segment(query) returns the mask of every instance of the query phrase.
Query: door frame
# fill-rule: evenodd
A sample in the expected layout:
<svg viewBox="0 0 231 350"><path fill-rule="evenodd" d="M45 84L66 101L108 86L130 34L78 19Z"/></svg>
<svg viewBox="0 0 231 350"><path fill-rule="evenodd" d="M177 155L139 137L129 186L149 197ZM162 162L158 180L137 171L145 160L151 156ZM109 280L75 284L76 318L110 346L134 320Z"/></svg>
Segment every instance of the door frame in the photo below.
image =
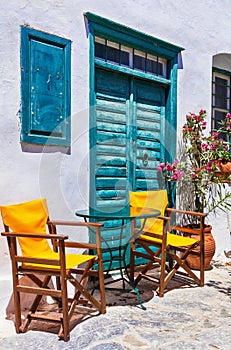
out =
<svg viewBox="0 0 231 350"><path fill-rule="evenodd" d="M95 169L95 158L92 151L96 144L96 134L95 105L96 98L95 91L95 67L100 67L147 80L152 81L168 88L168 95L166 101L166 108L165 112L168 123L165 123L165 134L169 135L168 141L166 139L165 145L169 152L165 156L165 161L170 161L175 157L176 149L177 110L177 81L178 59L183 48L161 40L154 37L133 29L107 19L89 12L84 14L85 22L89 39L89 71L90 75L89 80L89 103L90 107L89 124L90 169L90 191L89 198L90 204L95 204L95 178L93 169ZM151 54L156 55L167 60L167 68L169 73L168 78L152 75L141 71L137 71L130 68L124 67L95 58L95 47L94 40L95 36L101 37L142 51L147 51Z"/></svg>

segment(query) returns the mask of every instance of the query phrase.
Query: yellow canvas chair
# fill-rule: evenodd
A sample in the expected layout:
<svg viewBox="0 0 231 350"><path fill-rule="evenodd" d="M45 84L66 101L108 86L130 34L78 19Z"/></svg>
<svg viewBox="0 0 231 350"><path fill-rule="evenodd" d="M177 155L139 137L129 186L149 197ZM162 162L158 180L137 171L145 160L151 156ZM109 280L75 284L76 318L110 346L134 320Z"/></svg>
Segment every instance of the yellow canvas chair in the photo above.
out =
<svg viewBox="0 0 231 350"><path fill-rule="evenodd" d="M32 320L39 320L49 322L57 322L60 326L58 336L65 341L69 341L70 327L71 320L77 305L86 306L88 310L96 310L100 313L105 313L106 308L105 297L101 247L100 240L100 227L103 224L59 221L49 221L47 205L45 199L39 199L19 204L3 206L1 206L1 210L2 220L6 231L1 234L7 238L12 266L13 288L13 293L15 313L15 321L16 333L25 332L28 328ZM96 237L96 244L80 243L67 241L68 236L57 234L56 229L57 225L67 226L69 225L94 230ZM45 315L38 310L39 303L44 295L50 296L56 301L59 308L59 313L51 315ZM84 286L88 276L97 276L99 280L101 300L96 300ZM35 295L30 309L22 323L22 311L20 305L20 293L27 293ZM65 247L85 249L95 249L97 255L73 254L66 254ZM20 284L20 276L26 276L33 284L28 282L28 285ZM74 292L72 292L72 297L68 296L67 282L74 286ZM49 233L45 230L48 224ZM95 264L97 264L97 269L93 269ZM55 277L56 283L51 278Z"/></svg>
<svg viewBox="0 0 231 350"><path fill-rule="evenodd" d="M139 192L130 192L130 207L141 207L154 208L159 210L161 214L157 219L148 219L145 223L140 235L137 238L135 233L141 229L133 227L135 239L131 245L131 275L136 286L142 278L158 282L157 292L160 297L164 296L164 292L169 281L174 277L177 272L186 275L191 278L200 286L204 286L204 219L207 214L167 208L168 198L166 190L155 190L157 191ZM195 229L175 224L176 215L186 217L195 216L199 218L200 224L199 229ZM191 270L187 264L186 259L189 254L200 254L200 268L199 277ZM141 257L147 259L148 262L144 265L142 269L134 279L135 271L135 257ZM157 280L150 272L156 262L160 265L160 276ZM143 252L137 249L137 245L143 248ZM199 252L194 251L199 245ZM156 247L156 251L152 250L151 247ZM190 235L196 235L196 237L191 238Z"/></svg>

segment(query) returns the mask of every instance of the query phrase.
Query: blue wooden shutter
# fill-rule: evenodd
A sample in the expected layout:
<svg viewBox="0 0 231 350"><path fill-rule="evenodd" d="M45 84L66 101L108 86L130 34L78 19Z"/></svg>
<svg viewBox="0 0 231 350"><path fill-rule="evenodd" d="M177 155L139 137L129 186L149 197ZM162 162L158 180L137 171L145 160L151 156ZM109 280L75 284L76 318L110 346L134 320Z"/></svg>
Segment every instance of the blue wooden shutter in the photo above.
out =
<svg viewBox="0 0 231 350"><path fill-rule="evenodd" d="M51 145L70 146L70 41L68 40L34 30L22 26L21 66L22 74L21 90L22 94L22 124L21 141L26 142Z"/></svg>

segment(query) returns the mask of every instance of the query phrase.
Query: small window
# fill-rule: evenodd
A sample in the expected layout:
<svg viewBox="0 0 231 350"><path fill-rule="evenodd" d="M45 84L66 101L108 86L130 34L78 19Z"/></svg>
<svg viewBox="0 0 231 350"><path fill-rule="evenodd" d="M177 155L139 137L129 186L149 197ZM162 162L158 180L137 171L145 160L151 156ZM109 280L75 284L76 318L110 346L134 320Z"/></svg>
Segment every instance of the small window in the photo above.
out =
<svg viewBox="0 0 231 350"><path fill-rule="evenodd" d="M212 118L211 129L217 129L220 127L220 123L228 112L231 112L231 55L225 54L218 54L213 57L212 85ZM227 139L226 135L224 133L222 138Z"/></svg>
<svg viewBox="0 0 231 350"><path fill-rule="evenodd" d="M226 114L230 111L230 76L213 72L213 79L212 108L212 129L217 129L220 127L220 123L224 118ZM226 139L226 138L225 134L221 136Z"/></svg>
<svg viewBox="0 0 231 350"><path fill-rule="evenodd" d="M154 75L164 77L166 78L166 71L167 61L164 59L157 56L154 56L146 52L134 49L105 39L99 37L95 37L95 57L104 61L131 68L140 71Z"/></svg>
<svg viewBox="0 0 231 350"><path fill-rule="evenodd" d="M22 123L21 138L21 142L63 146L70 146L70 51L71 41L63 38L39 31L23 26L21 28L21 97L22 101L21 118Z"/></svg>

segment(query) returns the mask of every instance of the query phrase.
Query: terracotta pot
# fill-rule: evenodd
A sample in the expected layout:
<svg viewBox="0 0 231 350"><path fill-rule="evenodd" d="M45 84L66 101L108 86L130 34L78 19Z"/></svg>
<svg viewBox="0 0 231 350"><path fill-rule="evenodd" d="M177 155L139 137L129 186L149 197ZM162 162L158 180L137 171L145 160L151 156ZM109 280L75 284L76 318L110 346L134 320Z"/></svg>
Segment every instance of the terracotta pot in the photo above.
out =
<svg viewBox="0 0 231 350"><path fill-rule="evenodd" d="M204 230L204 251L205 249L204 256L204 267L206 271L210 268L210 264L213 257L215 253L216 247L215 241L213 236L212 233L212 227L211 225L207 225ZM189 254L189 255L186 260L187 263L189 267L195 270L200 270L200 257L199 255ZM198 235L191 235L192 238L198 238ZM196 247L198 248L195 248L195 251L199 252L200 247Z"/></svg>
<svg viewBox="0 0 231 350"><path fill-rule="evenodd" d="M221 161L218 166L221 172L227 174L227 173L231 173L231 162L222 163Z"/></svg>
<svg viewBox="0 0 231 350"><path fill-rule="evenodd" d="M228 180L230 173L220 172L222 171L218 171L214 172L214 177L218 178L219 181L226 182L230 182L230 180Z"/></svg>

